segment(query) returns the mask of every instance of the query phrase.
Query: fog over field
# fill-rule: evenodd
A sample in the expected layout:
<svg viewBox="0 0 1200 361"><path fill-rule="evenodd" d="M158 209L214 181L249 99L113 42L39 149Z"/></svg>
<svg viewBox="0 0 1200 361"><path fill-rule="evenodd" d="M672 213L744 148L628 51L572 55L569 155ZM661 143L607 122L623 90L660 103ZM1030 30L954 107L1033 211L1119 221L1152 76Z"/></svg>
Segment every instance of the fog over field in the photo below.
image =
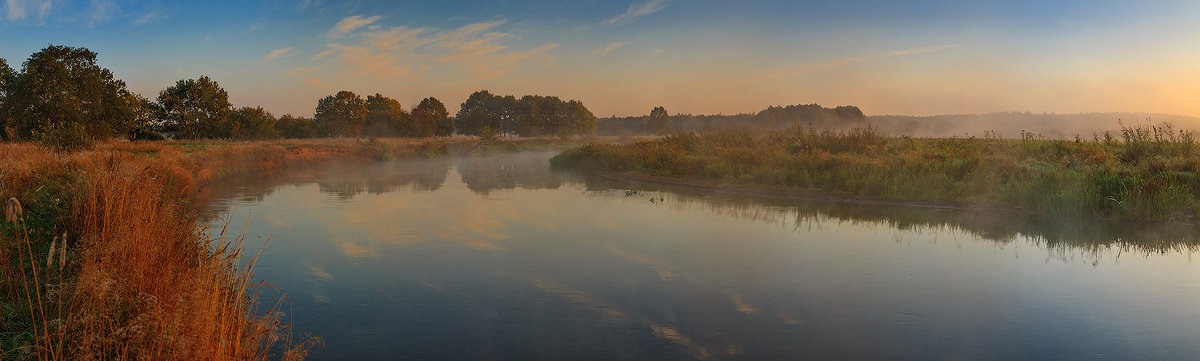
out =
<svg viewBox="0 0 1200 361"><path fill-rule="evenodd" d="M867 117L867 122L872 126L892 135L906 135L916 137L984 136L986 132L996 132L999 136L1007 138L1020 138L1024 132L1051 139L1072 139L1077 135L1084 139L1104 138L1104 133L1108 132L1115 137L1119 136L1121 125L1146 125L1159 126L1166 122L1176 129L1193 130L1200 128L1200 118L1189 116L1149 113L1120 112L1067 114L1016 112L996 112L983 114L957 114L926 116L884 115L872 115Z"/></svg>

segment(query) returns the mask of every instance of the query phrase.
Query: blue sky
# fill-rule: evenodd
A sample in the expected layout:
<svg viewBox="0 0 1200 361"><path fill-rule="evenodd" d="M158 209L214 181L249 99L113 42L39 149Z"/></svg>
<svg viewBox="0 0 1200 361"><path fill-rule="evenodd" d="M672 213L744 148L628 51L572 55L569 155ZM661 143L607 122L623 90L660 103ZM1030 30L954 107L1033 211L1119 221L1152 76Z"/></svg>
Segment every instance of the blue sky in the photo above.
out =
<svg viewBox="0 0 1200 361"><path fill-rule="evenodd" d="M15 66L48 43L81 46L99 52L101 65L110 68L133 89L151 98L178 79L209 75L222 84L236 105L262 105L276 114L310 115L318 98L345 89L364 94L383 93L409 106L428 96L439 97L454 111L470 92L485 88L501 94L543 94L583 100L598 116L642 114L661 104L673 113L740 113L780 104L860 105L868 114L928 114L1006 111L1061 112L1137 111L1200 115L1200 103L1193 99L1200 85L1200 1L759 1L755 2L660 0L610 1L469 1L411 2L377 1L332 2L324 0L172 2L109 0L5 0L0 12L0 56Z"/></svg>

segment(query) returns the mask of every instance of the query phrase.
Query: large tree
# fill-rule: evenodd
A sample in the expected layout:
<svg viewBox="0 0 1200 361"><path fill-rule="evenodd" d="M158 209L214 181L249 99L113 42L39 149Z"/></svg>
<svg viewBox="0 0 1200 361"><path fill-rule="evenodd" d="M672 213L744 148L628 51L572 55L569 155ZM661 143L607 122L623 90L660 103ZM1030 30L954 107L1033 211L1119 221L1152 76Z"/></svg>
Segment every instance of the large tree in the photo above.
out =
<svg viewBox="0 0 1200 361"><path fill-rule="evenodd" d="M413 121L421 132L419 136L448 136L454 133L454 125L444 104L434 97L429 97L422 100L413 110Z"/></svg>
<svg viewBox="0 0 1200 361"><path fill-rule="evenodd" d="M504 96L494 95L484 89L474 93L463 103L455 118L454 126L458 133L468 135L482 135L485 128L500 134L511 134L516 133L516 109L518 101L512 96Z"/></svg>
<svg viewBox="0 0 1200 361"><path fill-rule="evenodd" d="M366 97L366 119L365 134L373 136L413 136L410 118L408 113L404 111L400 102L394 99L383 96L380 93Z"/></svg>
<svg viewBox="0 0 1200 361"><path fill-rule="evenodd" d="M319 100L314 117L317 122L331 131L332 135L356 137L361 134L365 121L367 111L365 99L352 92L348 91L340 91L334 95Z"/></svg>
<svg viewBox="0 0 1200 361"><path fill-rule="evenodd" d="M221 128L232 108L228 98L228 93L209 77L203 76L197 79L180 80L174 85L160 92L158 99L160 117L163 121L166 130L176 133L176 137L194 139L205 137L228 137L227 130Z"/></svg>
<svg viewBox="0 0 1200 361"><path fill-rule="evenodd" d="M111 71L96 65L97 54L87 49L51 45L34 54L23 64L21 72L7 78L5 106L9 117L6 126L13 137L20 139L34 139L50 145L61 147L76 147L89 145L92 141L127 134L135 120L131 118L134 112L129 109L137 105L132 102L135 97L127 90L124 82L114 78Z"/></svg>
<svg viewBox="0 0 1200 361"><path fill-rule="evenodd" d="M521 98L517 107L517 133L521 136L548 136L553 135L560 136L583 135L592 134L596 126L596 118L579 100L573 100L565 102L554 96L538 96L528 95Z"/></svg>
<svg viewBox="0 0 1200 361"><path fill-rule="evenodd" d="M597 127L598 120L594 114L584 106L582 102L577 100L571 100L565 104L565 120L563 125L557 134L561 136L570 135L589 135L594 134Z"/></svg>

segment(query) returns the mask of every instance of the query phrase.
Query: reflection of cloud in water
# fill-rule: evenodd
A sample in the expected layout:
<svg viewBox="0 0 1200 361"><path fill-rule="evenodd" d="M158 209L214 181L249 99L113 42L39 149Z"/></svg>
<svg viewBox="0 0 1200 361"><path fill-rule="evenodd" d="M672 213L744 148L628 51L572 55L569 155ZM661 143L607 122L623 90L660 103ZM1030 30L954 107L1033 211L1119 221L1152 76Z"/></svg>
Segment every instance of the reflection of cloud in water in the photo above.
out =
<svg viewBox="0 0 1200 361"><path fill-rule="evenodd" d="M676 273L672 271L672 268L663 261L655 258L648 255L618 248L614 245L609 245L605 250L620 257L630 263L649 267L657 272L661 281L669 281L675 278ZM694 279L688 277L689 283L695 283Z"/></svg>
<svg viewBox="0 0 1200 361"><path fill-rule="evenodd" d="M641 324L648 328L659 338L670 341L686 349L693 357L703 360L710 359L713 355L711 351L717 347L703 345L697 342L678 329L653 322L644 317L630 313L621 309L617 306L606 302L595 296L579 290L572 289L539 278L532 278L528 281L535 287L548 294L559 297L596 312L616 322L631 324ZM726 355L734 355L743 348L739 345L730 344L723 349Z"/></svg>
<svg viewBox="0 0 1200 361"><path fill-rule="evenodd" d="M373 247L360 245L354 242L338 242L338 247L345 255L352 257L375 257L379 256L378 251Z"/></svg>
<svg viewBox="0 0 1200 361"><path fill-rule="evenodd" d="M292 226L286 221L278 217L271 215L265 215L264 217L274 226L278 228L291 228Z"/></svg>
<svg viewBox="0 0 1200 361"><path fill-rule="evenodd" d="M732 290L728 290L727 293L729 293L737 311L749 315L761 313L759 309L752 306L745 302L740 294Z"/></svg>
<svg viewBox="0 0 1200 361"><path fill-rule="evenodd" d="M649 255L633 251L620 249L615 245L609 245L603 249L631 263L648 267L655 271L659 276L660 281L666 282L674 280L678 277L690 284L702 288L706 288L705 284L687 272L681 271L682 267L678 267L668 264L667 262ZM720 291L726 294L730 297L736 311L748 315L761 313L760 309L757 308L744 301L743 297L733 288L725 288Z"/></svg>
<svg viewBox="0 0 1200 361"><path fill-rule="evenodd" d="M308 265L311 274L316 277L321 279L328 280L333 280L333 275L328 272L323 268L312 265Z"/></svg>

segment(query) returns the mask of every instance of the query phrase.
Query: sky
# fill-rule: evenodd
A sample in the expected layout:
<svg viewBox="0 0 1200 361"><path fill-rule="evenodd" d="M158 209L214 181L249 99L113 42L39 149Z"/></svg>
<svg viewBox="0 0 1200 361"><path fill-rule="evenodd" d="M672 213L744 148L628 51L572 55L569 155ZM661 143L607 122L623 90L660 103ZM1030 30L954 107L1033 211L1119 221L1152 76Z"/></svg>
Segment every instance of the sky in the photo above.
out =
<svg viewBox="0 0 1200 361"><path fill-rule="evenodd" d="M0 55L16 69L31 54L51 44L85 47L99 53L99 63L149 99L179 80L208 75L228 91L235 106L262 106L275 114L312 115L318 99L345 89L364 95L378 93L400 100L408 109L429 95L441 99L453 113L471 92L484 89L503 95L549 95L581 100L598 117L648 114L654 106L664 106L670 113L727 114L755 112L773 104L858 105L867 115L921 115L1018 111L1062 113L1123 111L1200 115L1200 0L1048 0L820 1L636 0L519 1L500 0L386 1L270 0L266 1L4 0L0 5Z"/></svg>

